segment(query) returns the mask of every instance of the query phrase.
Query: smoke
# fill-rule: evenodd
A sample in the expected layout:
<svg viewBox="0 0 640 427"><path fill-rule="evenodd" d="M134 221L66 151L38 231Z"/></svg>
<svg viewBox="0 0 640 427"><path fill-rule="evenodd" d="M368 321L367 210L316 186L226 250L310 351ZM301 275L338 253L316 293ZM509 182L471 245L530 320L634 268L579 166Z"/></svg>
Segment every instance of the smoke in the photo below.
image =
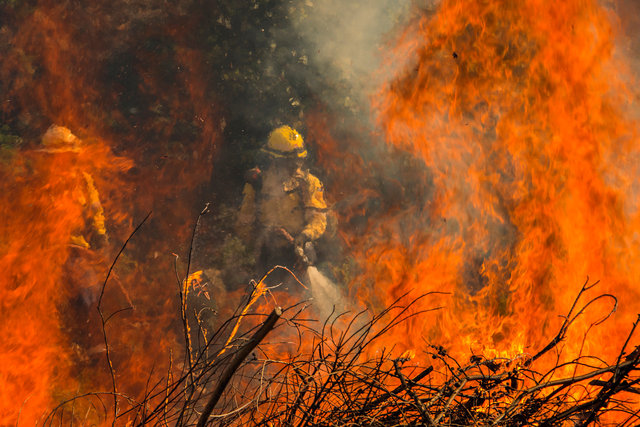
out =
<svg viewBox="0 0 640 427"><path fill-rule="evenodd" d="M383 49L394 29L405 25L410 16L411 0L356 0L348 2L337 0L300 0L291 10L293 27L303 42L308 47L309 61L317 73L323 74L336 83L336 89L341 91L339 99L326 99L327 104L336 102L347 108L367 108L369 98L379 86L382 80L389 77L388 73L381 73Z"/></svg>
<svg viewBox="0 0 640 427"><path fill-rule="evenodd" d="M629 70L617 69L612 71L621 75L620 77L627 86L623 89L633 88L635 92L628 97L631 102L619 106L632 120L640 121L640 96L636 88L638 87L637 81L640 74L640 5L637 1L629 0L619 0L610 6L618 24L615 49L613 54L617 64L629 64ZM640 152L631 153L627 152L609 159L610 164L618 165L617 169L626 171L625 175L630 175L634 178L629 180L620 179L619 174L609 173L606 178L616 187L625 188L628 196L625 202L625 211L628 216L636 215L640 210L640 164ZM621 146L634 143L636 135L632 135L622 142Z"/></svg>
<svg viewBox="0 0 640 427"><path fill-rule="evenodd" d="M469 60L476 49L473 26L456 34L459 60L448 44L429 52L423 83L412 74L417 50L406 47L417 32L411 31L421 17L437 8L438 0L302 0L259 2L220 1L206 5L199 1L181 0L169 7L160 0L145 2L122 0L85 6L78 2L40 2L32 8L25 2L0 2L0 22L0 50L6 60L0 70L3 122L16 135L36 145L38 136L53 122L61 122L109 142L116 153L133 158L137 166L128 173L126 188L108 176L96 176L116 244L127 238L127 226L153 207L152 233L136 237L119 274L125 279L134 277L137 307L128 323L132 330L122 335L122 342L140 342L140 335L152 339L133 317L149 318L163 332L175 309L174 287L166 285L174 261L166 252L187 241L202 193L215 193L220 203L234 203L227 195L240 196L244 168L253 166L251 155L274 125L288 123L300 128L310 146L314 171L324 182L350 256L371 268L362 275L376 290L357 289L371 301L368 291L390 298L414 285L465 281L473 294L489 281L502 282L512 267L500 264L500 252L512 251L516 232L506 209L520 203L523 211L538 206L525 195L514 200L511 180L516 166L500 155L478 160L496 138L494 122L508 108L491 110L471 95L472 81L457 93L474 101L465 111L476 120L461 119L458 128L450 124L447 91L415 93L416 104L407 107L415 116L392 122L401 133L396 147L386 147L370 111L385 83L406 81L406 89L425 88L461 69L469 80L482 71L478 61L491 53L492 43L477 52L477 61ZM628 191L625 208L628 215L638 213L638 152L613 149L608 164L618 164L605 178ZM617 54L628 58L633 74L640 68L639 5L633 0L621 0L615 12L620 17L622 34ZM349 262L334 242L329 251L338 285L351 282ZM329 281L312 271L317 295L331 307L337 291ZM152 353L147 345L132 350L130 360L136 360L136 378L144 378ZM528 87L530 77L520 71L532 53L525 42L520 51L524 60L507 67L508 72L523 79L517 90ZM506 84L499 79L486 79L486 96L498 99L493 90ZM549 259L541 259L536 274L533 279L547 280ZM552 58L574 57L575 47L569 43ZM401 145L423 135L424 141L412 152ZM438 245L455 236L465 242L443 249ZM535 219L530 226L545 236L546 222ZM491 297L502 314L506 296ZM503 54L495 64L504 64L519 58ZM32 407L46 407L48 400L30 399ZM626 108L636 119L638 98ZM27 317L34 309L26 304L18 313ZM480 202L487 202L493 209L481 215ZM216 239L202 239L208 247L219 245ZM14 292L14 284L8 282L1 290ZM533 170L532 181L547 172ZM212 188L204 190L212 169ZM471 225L484 214L482 227ZM163 258L152 254L159 244ZM495 46L506 44L497 34ZM541 130L534 129L533 135L546 137ZM409 98L399 87L399 98ZM39 371L29 364L28 373ZM225 226L216 225L221 236Z"/></svg>

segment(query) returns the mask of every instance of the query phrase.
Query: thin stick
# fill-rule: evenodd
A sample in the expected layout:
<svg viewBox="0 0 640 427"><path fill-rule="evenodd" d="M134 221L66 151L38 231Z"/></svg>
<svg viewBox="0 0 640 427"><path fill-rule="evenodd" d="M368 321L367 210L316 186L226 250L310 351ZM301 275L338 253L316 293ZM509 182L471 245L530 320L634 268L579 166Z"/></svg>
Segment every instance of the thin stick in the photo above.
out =
<svg viewBox="0 0 640 427"><path fill-rule="evenodd" d="M419 412L422 416L423 420L427 425L434 426L436 425L437 421L435 423L429 414L423 404L415 393L410 387L401 371L400 363L396 358L393 362L396 374L400 380L403 387L409 394L413 399Z"/></svg>
<svg viewBox="0 0 640 427"><path fill-rule="evenodd" d="M111 317L110 315L105 319L101 306L102 301L108 280L117 261L129 242L135 234L138 231L151 215L152 211L151 210L131 233L122 246L113 261L108 271L102 286L100 296L98 301L97 308L101 320L103 336L105 345L106 357L111 376L114 404L113 411L114 419L113 421L114 425L117 418L118 410L118 396L116 379L112 361L111 361L107 335L106 330L106 323Z"/></svg>

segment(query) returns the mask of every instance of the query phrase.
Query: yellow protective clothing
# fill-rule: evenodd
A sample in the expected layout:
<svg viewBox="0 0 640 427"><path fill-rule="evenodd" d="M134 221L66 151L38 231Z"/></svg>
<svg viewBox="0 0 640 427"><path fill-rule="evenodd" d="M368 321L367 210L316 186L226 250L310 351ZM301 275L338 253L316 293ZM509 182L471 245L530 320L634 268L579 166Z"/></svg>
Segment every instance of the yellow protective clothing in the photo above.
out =
<svg viewBox="0 0 640 427"><path fill-rule="evenodd" d="M325 231L327 224L327 205L324 198L323 186L319 179L307 171L298 170L292 175L288 175L285 170L272 166L264 172L262 179L262 186L259 191L250 183L245 184L243 192L243 200L238 216L236 226L238 232L245 240L249 240L252 236L259 241L275 230L284 229L292 238L310 241L318 239Z"/></svg>
<svg viewBox="0 0 640 427"><path fill-rule="evenodd" d="M84 183L84 187L76 188L75 199L83 208L85 224L84 230L80 230L80 234L71 235L71 243L88 249L91 246L89 242L93 240L92 237L105 238L107 233L105 223L104 209L101 204L98 191L97 190L92 176L86 172L82 172Z"/></svg>
<svg viewBox="0 0 640 427"><path fill-rule="evenodd" d="M74 189L73 197L82 207L84 218L85 226L83 230L78 230L78 233L71 236L71 244L77 246L87 249L91 246L89 242L98 239L106 238L106 232L104 212L96 186L93 177L88 173L83 171L79 171L74 175L78 182ZM67 127L54 124L48 128L42 138L42 145L45 147L39 151L53 153L79 153L82 149L81 144L81 140L72 133Z"/></svg>

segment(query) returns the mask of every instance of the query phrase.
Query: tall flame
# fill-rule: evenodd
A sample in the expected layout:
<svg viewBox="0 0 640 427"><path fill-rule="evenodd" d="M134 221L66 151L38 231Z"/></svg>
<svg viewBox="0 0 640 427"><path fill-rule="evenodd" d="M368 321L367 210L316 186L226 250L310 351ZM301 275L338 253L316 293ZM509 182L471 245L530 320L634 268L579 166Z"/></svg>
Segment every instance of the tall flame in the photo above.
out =
<svg viewBox="0 0 640 427"><path fill-rule="evenodd" d="M565 313L586 277L600 281L599 291L617 295L620 304L612 326L588 329L612 307L600 304L575 328L589 339L566 340L565 348L574 356L580 352L611 357L600 345L606 339L615 353L636 313L640 221L638 200L639 156L633 71L621 55L615 12L595 0L522 0L442 0L434 11L416 9L416 18L398 40L389 62L401 64L399 73L375 97L374 108L381 135L390 147L380 161L347 151L326 131L338 128L321 113L308 115L308 141L316 141L320 165L340 164L345 170L325 178L342 218L340 234L359 267L351 285L351 293L373 308L387 305L408 291L449 293L418 302L416 309L446 306L439 314L413 318L400 326L406 329L389 337L406 350L420 349L417 336L448 347L459 355L474 352L514 354L536 348L555 331L556 314ZM83 391L104 389L110 380L107 370L78 371L78 359L105 355L94 334L78 348L73 345L79 331L97 334L94 310L91 325L80 325L67 309L83 303L92 310L96 279L103 278L114 249L133 228L134 219L155 209L149 233L132 243L113 276L107 300L110 314L130 304L134 309L118 313L119 327L110 327L117 376L133 397L145 396L146 387L167 373L167 360L157 358L175 346L175 322L179 309L168 250L176 250L173 240L187 241L192 228L183 220L199 210L194 196L210 176L218 131L217 110L208 98L207 60L187 33L199 17L182 15L165 26L141 25L126 13L146 15L137 3L97 1L88 8L42 0L0 33L13 46L0 67L0 77L8 92L1 109L34 138L14 160L0 164L0 297L2 301L0 364L0 424L32 424L59 402ZM91 174L102 197L112 235L112 252L73 261L69 240L84 225L82 207L75 194L85 173ZM39 150L38 136L52 123L67 125L89 142L83 152L50 154ZM144 114L119 104L125 89L155 106ZM139 70L110 70L105 52L136 56L126 64ZM137 49L137 38L170 38L171 50ZM110 72L136 75L139 81L104 76ZM83 277L69 281L72 260ZM179 134L180 127L192 129L194 142ZM175 75L167 76L163 61L175 65ZM364 151L366 147L347 144L349 149ZM117 86L129 82L135 89Z"/></svg>
<svg viewBox="0 0 640 427"><path fill-rule="evenodd" d="M638 177L637 123L629 113L633 96L630 69L616 52L616 15L596 1L462 1L442 0L434 13L423 12L401 38L395 51L399 62L411 62L376 98L375 106L386 141L421 158L430 172L434 190L426 203L409 206L380 224L362 250L364 272L359 281L373 278L376 297L387 302L408 290L451 292L441 303L449 307L438 316L413 325L402 341L409 347L417 345L411 337L417 333L462 352L517 352L539 345L553 331L553 315L566 312L586 277L602 281L599 290L617 295L620 304L613 329L591 331L584 352L599 350L602 341L622 343L622 333L635 317L638 294L638 211L634 183ZM594 321L586 318L582 332Z"/></svg>
<svg viewBox="0 0 640 427"><path fill-rule="evenodd" d="M41 150L26 153L8 164L2 165L3 189L0 201L2 247L0 251L0 265L4 273L0 282L2 294L2 360L0 371L3 386L1 391L2 415L1 424L13 424L19 418L27 423L38 419L53 402L51 390L78 390L81 385L73 370L78 368L77 361L92 351L102 354L100 350L89 348L101 344L97 321L97 312L86 312L86 319L73 318L74 311L96 301L106 269L105 262L97 252L90 257L72 257L69 246L73 236L85 228L85 216L82 190L85 186L85 174L98 172L104 175L130 167L128 162L111 154L108 148L96 141L79 152L52 153ZM98 369L94 377L99 378L102 370ZM79 341L85 348L77 348ZM77 247L77 251L90 252Z"/></svg>
<svg viewBox="0 0 640 427"><path fill-rule="evenodd" d="M42 0L12 16L0 35L9 47L0 68L3 89L2 117L21 131L25 142L12 161L0 160L0 265L4 271L0 283L2 342L0 346L0 425L33 425L60 403L81 393L110 390L110 381L95 295L106 276L107 267L139 219L152 210L154 214L144 230L130 243L108 281L102 307L106 317L114 313L106 329L119 390L139 400L149 385L168 374L170 350L180 358L179 304L171 251L183 250L192 227L189 220L201 205L196 196L210 178L217 135L217 111L208 95L202 52L188 42L181 23L168 19L176 27L152 25L135 27L130 21L149 19L145 11L126 2L95 2L90 5L64 4ZM86 225L81 192L86 180L91 178L103 206L110 243L100 251L69 247L74 235ZM52 123L69 127L84 143L74 152L49 152L42 150L41 136ZM90 398L66 405L54 422L101 423L106 417ZM131 83L115 73L145 76L132 91L154 101L154 113L123 108L121 83ZM155 37L154 31L174 41L175 50L164 52L138 51L144 59L114 61L130 49L138 49L137 40ZM170 81L158 62L177 64L180 71ZM141 68L137 70L112 70L113 62Z"/></svg>

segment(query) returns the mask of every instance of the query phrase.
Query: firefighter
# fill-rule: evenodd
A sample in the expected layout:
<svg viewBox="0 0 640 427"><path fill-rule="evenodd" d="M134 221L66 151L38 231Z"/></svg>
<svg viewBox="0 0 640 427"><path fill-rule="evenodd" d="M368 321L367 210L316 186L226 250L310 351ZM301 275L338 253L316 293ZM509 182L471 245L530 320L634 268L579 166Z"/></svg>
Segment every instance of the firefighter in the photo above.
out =
<svg viewBox="0 0 640 427"><path fill-rule="evenodd" d="M327 205L324 198L323 186L320 180L303 167L307 152L302 136L294 129L289 126L280 126L271 132L262 151L267 155L268 163L263 173L257 167L249 171L243 191L243 199L237 219L236 229L241 238L247 242L253 242L257 251L257 265L260 275L277 264L303 272L305 267L315 262L314 242L322 236L327 226Z"/></svg>
<svg viewBox="0 0 640 427"><path fill-rule="evenodd" d="M64 281L71 294L76 296L79 304L87 308L95 304L99 296L104 260L102 250L106 249L108 242L104 211L93 177L81 163L80 155L83 149L83 142L66 127L54 124L48 128L42 138L42 148L37 150L51 156L57 156L57 160L52 159L49 163L62 169L56 177L56 184L52 184L51 196L59 199L53 201L56 205L60 204L77 213L68 243L68 255L63 269Z"/></svg>
<svg viewBox="0 0 640 427"><path fill-rule="evenodd" d="M73 198L81 207L83 214L83 226L75 230L70 239L70 244L74 247L86 249L100 249L104 247L108 240L103 207L92 176L87 172L79 168L71 173L78 183L73 190ZM82 141L77 137L66 127L52 124L42 137L42 147L39 151L53 154L72 153L78 154L82 149Z"/></svg>
<svg viewBox="0 0 640 427"><path fill-rule="evenodd" d="M103 339L100 333L100 321L95 310L96 305L100 297L106 271L105 259L108 242L104 210L93 177L89 172L89 165L85 164L88 146L66 127L54 124L42 135L41 146L37 151L45 156L41 158L42 173L47 181L45 188L51 200L52 210L49 215L64 214L68 234L66 259L63 265L60 279L61 293L66 296L60 300L57 307L62 328L69 340L69 345L74 351L74 361L79 369L92 369L103 359L104 349Z"/></svg>

